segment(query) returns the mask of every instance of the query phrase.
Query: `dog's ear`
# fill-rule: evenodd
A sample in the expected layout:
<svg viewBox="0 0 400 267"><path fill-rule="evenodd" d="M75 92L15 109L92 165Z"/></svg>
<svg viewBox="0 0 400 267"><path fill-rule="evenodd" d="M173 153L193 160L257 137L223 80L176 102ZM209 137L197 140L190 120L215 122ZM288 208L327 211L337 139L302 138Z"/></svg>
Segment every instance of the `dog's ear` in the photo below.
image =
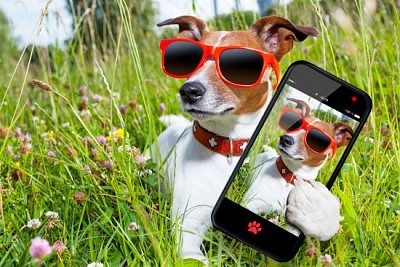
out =
<svg viewBox="0 0 400 267"><path fill-rule="evenodd" d="M309 105L304 101L298 99L292 98L287 98L287 100L294 102L297 104L295 108L299 110L301 115L304 117L310 114L311 113L311 109Z"/></svg>
<svg viewBox="0 0 400 267"><path fill-rule="evenodd" d="M179 32L177 36L175 37L182 38L186 38L194 40L199 41L204 33L209 31L207 26L205 22L202 20L193 16L180 16L178 17L169 19L164 21L157 24L158 28L167 25L172 25L176 24L179 25Z"/></svg>
<svg viewBox="0 0 400 267"><path fill-rule="evenodd" d="M251 30L256 34L258 39L266 49L269 52L273 53L278 61L282 58L283 55L292 49L293 45L293 41L303 42L309 35L315 37L319 36L319 32L316 28L309 26L303 26L295 24L281 17L275 16L268 16L260 19L253 24Z"/></svg>
<svg viewBox="0 0 400 267"><path fill-rule="evenodd" d="M352 128L347 124L342 122L337 122L332 125L333 126L334 140L336 141L337 145L337 147L346 146L348 145L352 138L354 134L354 132Z"/></svg>

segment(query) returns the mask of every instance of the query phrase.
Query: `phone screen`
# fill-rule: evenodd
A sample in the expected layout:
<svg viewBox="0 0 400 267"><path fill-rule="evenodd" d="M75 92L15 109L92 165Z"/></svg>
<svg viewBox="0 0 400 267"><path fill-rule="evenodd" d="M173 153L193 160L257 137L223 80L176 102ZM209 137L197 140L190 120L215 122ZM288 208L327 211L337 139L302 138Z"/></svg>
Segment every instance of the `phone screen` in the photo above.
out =
<svg viewBox="0 0 400 267"><path fill-rule="evenodd" d="M281 252L286 248L293 251L301 242L299 238L301 231L286 221L285 214L288 195L293 188L295 179L314 180L325 184L330 188L364 123L370 111L370 98L362 91L334 77L305 65L300 64L292 67L284 77L255 133L249 142L248 147L235 169L219 201L217 211L213 216L216 227L264 252L274 254L276 259L285 259L287 255ZM238 219L240 213L242 218Z"/></svg>
<svg viewBox="0 0 400 267"><path fill-rule="evenodd" d="M226 197L277 225L298 236L300 232L297 228L287 223L284 216L288 193L293 187L292 182L299 176L306 180L313 179L326 184L351 137L358 125L357 114L350 114L334 108L323 100L327 97L316 92L311 96L296 86L295 81L292 80L286 84L263 126L245 161L228 191Z"/></svg>

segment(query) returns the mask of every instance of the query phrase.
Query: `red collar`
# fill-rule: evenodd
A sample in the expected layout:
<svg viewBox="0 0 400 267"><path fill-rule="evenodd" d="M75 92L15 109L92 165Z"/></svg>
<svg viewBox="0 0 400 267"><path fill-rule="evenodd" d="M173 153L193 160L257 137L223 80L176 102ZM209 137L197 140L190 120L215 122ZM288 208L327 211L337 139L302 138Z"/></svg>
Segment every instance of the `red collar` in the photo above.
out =
<svg viewBox="0 0 400 267"><path fill-rule="evenodd" d="M249 140L250 139L239 139L233 140L229 138L217 135L217 134L210 132L199 125L198 121L194 121L193 126L193 134L196 139L203 145L209 149L220 154L225 155L228 157L237 156L241 156Z"/></svg>
<svg viewBox="0 0 400 267"><path fill-rule="evenodd" d="M293 186L294 184L294 180L297 179L297 176L292 173L287 167L284 163L281 156L280 155L276 161L276 166L280 174L287 182L292 184Z"/></svg>

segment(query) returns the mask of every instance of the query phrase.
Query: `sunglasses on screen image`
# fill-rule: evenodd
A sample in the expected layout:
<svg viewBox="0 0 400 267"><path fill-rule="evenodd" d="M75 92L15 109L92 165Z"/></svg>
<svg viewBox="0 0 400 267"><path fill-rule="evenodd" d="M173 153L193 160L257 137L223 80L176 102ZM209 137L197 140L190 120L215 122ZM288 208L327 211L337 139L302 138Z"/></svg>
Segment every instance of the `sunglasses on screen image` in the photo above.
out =
<svg viewBox="0 0 400 267"><path fill-rule="evenodd" d="M278 124L281 129L288 133L301 130L305 130L304 141L306 146L312 151L318 154L322 154L331 148L333 152L332 156L336 154L337 145L335 140L322 130L306 121L297 110L289 108L283 108L278 120Z"/></svg>
<svg viewBox="0 0 400 267"><path fill-rule="evenodd" d="M217 47L188 39L173 38L161 40L160 45L162 52L162 67L165 74L175 78L188 78L199 69L203 66L205 62L211 58L215 60L216 64L216 68L219 75L224 82L233 86L243 88L248 88L256 86L260 83L266 69L269 66L274 70L276 81L273 87L275 89L279 80L279 65L273 54L251 48L235 46L225 46Z"/></svg>

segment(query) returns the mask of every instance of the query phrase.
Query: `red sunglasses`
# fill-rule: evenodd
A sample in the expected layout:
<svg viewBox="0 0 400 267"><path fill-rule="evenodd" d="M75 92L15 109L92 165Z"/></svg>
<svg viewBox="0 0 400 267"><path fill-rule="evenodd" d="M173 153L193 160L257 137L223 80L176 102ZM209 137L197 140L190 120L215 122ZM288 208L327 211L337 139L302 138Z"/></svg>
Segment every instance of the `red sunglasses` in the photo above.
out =
<svg viewBox="0 0 400 267"><path fill-rule="evenodd" d="M210 59L215 59L217 71L223 81L231 85L242 88L249 88L257 85L260 83L267 66L271 66L275 73L276 83L272 86L275 90L279 80L279 65L273 54L251 48L236 46L229 46L217 47L188 39L176 38L161 40L160 45L162 52L162 67L165 74L175 78L187 78L203 66L206 61Z"/></svg>
<svg viewBox="0 0 400 267"><path fill-rule="evenodd" d="M333 150L332 157L335 155L337 147L336 141L325 132L319 128L311 124L307 121L301 116L300 112L294 109L284 107L279 117L278 122L279 127L286 132L291 132L298 131L304 129L306 132L304 139L305 144L309 149L318 154L322 154L330 148Z"/></svg>

